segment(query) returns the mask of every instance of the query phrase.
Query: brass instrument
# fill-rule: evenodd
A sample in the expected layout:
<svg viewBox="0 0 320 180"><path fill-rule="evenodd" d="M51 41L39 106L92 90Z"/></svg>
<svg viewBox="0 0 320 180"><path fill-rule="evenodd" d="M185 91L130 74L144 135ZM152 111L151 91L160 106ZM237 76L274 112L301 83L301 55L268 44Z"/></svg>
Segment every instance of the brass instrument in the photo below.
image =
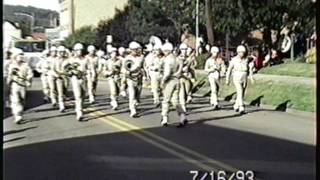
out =
<svg viewBox="0 0 320 180"><path fill-rule="evenodd" d="M124 63L124 68L130 73L125 75L125 76L130 79L138 80L140 76L141 78L143 75L141 70L139 69L135 69L134 65L134 61L130 59L126 60Z"/></svg>
<svg viewBox="0 0 320 180"><path fill-rule="evenodd" d="M75 63L70 63L65 66L64 69L66 73L69 77L76 76L77 76L78 79L81 79L85 74L78 69L78 67L81 65L77 62L73 62Z"/></svg>
<svg viewBox="0 0 320 180"><path fill-rule="evenodd" d="M126 60L124 64L124 67L127 71L132 72L133 70L133 64L134 64L133 60L129 59L130 60Z"/></svg>
<svg viewBox="0 0 320 180"><path fill-rule="evenodd" d="M115 75L119 75L120 74L121 66L118 64L113 64L112 68L111 69L111 73L108 75L106 75L107 79L109 77L111 77Z"/></svg>
<svg viewBox="0 0 320 180"><path fill-rule="evenodd" d="M19 70L20 72L19 68L13 68L12 71L12 79L11 81L16 83L21 86L26 86L25 81L29 81L27 79L19 75Z"/></svg>

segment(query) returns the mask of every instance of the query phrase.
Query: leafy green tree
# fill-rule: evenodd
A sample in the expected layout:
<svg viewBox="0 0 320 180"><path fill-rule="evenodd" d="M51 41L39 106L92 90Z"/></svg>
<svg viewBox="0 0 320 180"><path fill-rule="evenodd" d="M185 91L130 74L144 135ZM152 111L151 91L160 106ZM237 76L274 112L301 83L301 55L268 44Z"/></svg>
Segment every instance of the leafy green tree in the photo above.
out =
<svg viewBox="0 0 320 180"><path fill-rule="evenodd" d="M62 44L67 47L70 48L72 48L74 44L79 43L81 43L85 45L85 46L92 45L96 45L96 41L97 33L96 29L95 29L90 26L85 26L75 31L75 33L68 36Z"/></svg>
<svg viewBox="0 0 320 180"><path fill-rule="evenodd" d="M113 45L116 46L125 46L132 40L130 32L126 25L127 20L128 22L129 15L129 11L128 6L122 11L116 9L116 11L115 15L113 19L103 20L98 23L96 40L97 44L101 49L105 49L106 45L106 36L108 35L112 35L113 37Z"/></svg>

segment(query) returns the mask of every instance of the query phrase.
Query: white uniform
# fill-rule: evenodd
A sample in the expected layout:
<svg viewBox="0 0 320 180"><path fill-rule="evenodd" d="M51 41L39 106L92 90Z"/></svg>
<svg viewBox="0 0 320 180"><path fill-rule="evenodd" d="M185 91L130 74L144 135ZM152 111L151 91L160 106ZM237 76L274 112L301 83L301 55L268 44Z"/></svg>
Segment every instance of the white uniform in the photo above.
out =
<svg viewBox="0 0 320 180"><path fill-rule="evenodd" d="M106 60L102 70L103 75L107 78L109 84L110 92L110 97L111 101L110 103L113 109L116 109L118 106L117 97L118 99L119 90L120 76L121 64L121 60L120 60L116 58L113 58Z"/></svg>
<svg viewBox="0 0 320 180"><path fill-rule="evenodd" d="M180 83L179 100L181 105L184 110L186 111L186 106L187 98L189 98L190 100L192 84L191 80L192 76L190 72L191 68L191 63L187 57L183 56L178 56L179 62L180 60L183 65L182 72L182 76L180 79Z"/></svg>
<svg viewBox="0 0 320 180"><path fill-rule="evenodd" d="M51 66L51 62L49 58L45 57L44 58L40 58L42 59L37 63L36 68L36 69L40 74L41 72L41 79L43 92L45 97L43 98L46 100L50 98L50 93L49 78L49 74Z"/></svg>
<svg viewBox="0 0 320 180"><path fill-rule="evenodd" d="M170 100L174 107L175 106L177 111L180 116L180 120L182 124L185 120L185 115L186 111L182 108L180 102L179 102L180 80L182 69L182 65L183 67L182 61L178 60L172 53L168 55L163 58L164 64L163 82L164 90L164 95L162 105L162 113L161 113L163 117L162 124L166 123L166 122L168 118L169 110L169 106Z"/></svg>
<svg viewBox="0 0 320 180"><path fill-rule="evenodd" d="M51 91L50 96L52 104L56 104L58 99L59 106L59 109L62 113L65 109L64 100L65 89L65 85L66 73L65 68L68 63L68 61L66 58L58 57L53 60L51 60L50 67L49 76L50 82L49 80L50 90Z"/></svg>
<svg viewBox="0 0 320 180"><path fill-rule="evenodd" d="M26 88L31 85L31 80L33 76L32 70L29 66L28 64L24 62L20 64L16 63L11 63L8 68L8 73L7 82L10 86L10 98L12 113L15 119L16 123L22 120L22 114L23 112L26 95Z"/></svg>
<svg viewBox="0 0 320 180"><path fill-rule="evenodd" d="M52 66L53 66L52 64L56 61L57 57L49 56L47 59L49 63L50 61L50 69L48 73L48 77L49 91L50 100L53 106L55 106L57 102L56 97L58 93L57 90L55 80L55 73L53 71Z"/></svg>
<svg viewBox="0 0 320 180"><path fill-rule="evenodd" d="M151 80L150 73L150 65L152 64L154 56L155 56L154 53L150 52L145 56L144 70L145 69L146 74L146 78L150 80ZM152 89L151 87L151 91L152 93ZM150 84L151 86L151 81ZM146 85L148 85L147 83Z"/></svg>
<svg viewBox="0 0 320 180"><path fill-rule="evenodd" d="M92 103L95 101L95 95L97 84L98 76L98 72L99 60L96 56L88 55L85 57L87 58L90 65L93 69L94 70L89 72L91 73L87 74L87 86L89 98L89 102Z"/></svg>
<svg viewBox="0 0 320 180"><path fill-rule="evenodd" d="M151 84L151 92L152 90L154 100L154 104L159 104L160 102L161 81L163 76L162 77L163 71L163 67L164 63L163 58L162 56L158 56L154 55L152 62L147 66L149 71L150 78Z"/></svg>
<svg viewBox="0 0 320 180"><path fill-rule="evenodd" d="M220 58L213 58L211 57L207 59L205 65L205 70L208 74L208 77L211 89L211 93L210 104L216 107L217 105L218 107L218 94L220 86L220 77L225 74L226 68L224 61Z"/></svg>
<svg viewBox="0 0 320 180"><path fill-rule="evenodd" d="M131 112L131 116L135 116L136 114L136 106L140 99L140 97L142 89L142 84L143 76L144 68L143 70L144 64L144 58L142 55L138 56L135 56L129 55L124 59L124 63L121 65L125 66L125 65L128 60L131 61L132 61L132 67L130 73L129 72L129 71L125 69L125 74L127 74L126 78L128 87L129 99L129 107Z"/></svg>
<svg viewBox="0 0 320 180"><path fill-rule="evenodd" d="M126 74L125 76L126 71L123 66L121 68L121 75L120 73L121 78L120 89L120 94L124 97L125 97L127 93L126 94L127 84L127 79ZM126 59L124 58L126 57L118 56L119 60L120 58L121 64L123 65Z"/></svg>
<svg viewBox="0 0 320 180"><path fill-rule="evenodd" d="M6 82L8 76L8 72L10 64L12 63L11 59L6 59L4 60L3 69L3 82ZM5 103L5 107L9 107L10 106L9 103L9 98L8 98L10 95L10 89L9 85L4 83L4 87L5 85L4 90L5 92L4 93L5 97L4 95Z"/></svg>
<svg viewBox="0 0 320 180"><path fill-rule="evenodd" d="M75 100L75 107L76 115L78 120L82 120L81 119L83 115L82 108L83 110L82 104L83 106L83 100L85 96L85 92L87 85L87 75L91 73L92 73L93 70L87 58L83 57L74 57L69 60L69 64L74 67L70 76Z"/></svg>
<svg viewBox="0 0 320 180"><path fill-rule="evenodd" d="M244 111L244 102L243 102L245 90L247 86L247 82L248 74L251 78L252 77L254 64L251 62L250 64L248 58L241 59L239 56L236 56L231 59L226 76L226 80L229 81L231 73L232 71L233 75L233 82L236 88L236 95L237 93L236 101L234 105L234 109L239 111L242 112Z"/></svg>

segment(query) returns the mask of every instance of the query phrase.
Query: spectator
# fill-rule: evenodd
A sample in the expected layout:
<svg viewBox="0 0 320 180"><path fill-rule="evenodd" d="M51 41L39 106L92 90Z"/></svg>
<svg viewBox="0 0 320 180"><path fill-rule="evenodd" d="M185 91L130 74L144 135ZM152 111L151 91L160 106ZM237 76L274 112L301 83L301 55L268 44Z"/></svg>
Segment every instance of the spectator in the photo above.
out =
<svg viewBox="0 0 320 180"><path fill-rule="evenodd" d="M276 50L272 49L271 51L271 55L269 54L266 56L264 62L263 60L263 64L264 68L266 66L272 66L284 63L280 55L280 52Z"/></svg>
<svg viewBox="0 0 320 180"><path fill-rule="evenodd" d="M254 64L254 72L256 72L260 70L263 66L263 62L264 60L262 52L263 51L259 48L255 48L257 49L254 49L250 57L251 57Z"/></svg>

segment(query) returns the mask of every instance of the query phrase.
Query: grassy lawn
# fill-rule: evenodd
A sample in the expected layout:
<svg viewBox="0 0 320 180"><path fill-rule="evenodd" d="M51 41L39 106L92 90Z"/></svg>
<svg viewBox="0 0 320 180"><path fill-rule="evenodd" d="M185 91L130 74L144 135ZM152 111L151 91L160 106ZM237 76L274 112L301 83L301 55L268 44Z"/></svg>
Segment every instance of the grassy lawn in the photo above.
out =
<svg viewBox="0 0 320 180"><path fill-rule="evenodd" d="M305 85L295 84L285 84L277 82L267 81L257 81L253 86L250 82L248 85L245 96L245 102L251 103L255 100L261 98L261 104L264 104L276 106L276 107L287 102L287 106L286 107L298 110L311 112L315 112L316 100L316 91L314 87L306 87ZM219 96L224 99L234 93L235 93L235 88L232 82L229 86L225 85L224 80L226 79L222 79L222 85ZM208 93L209 85L210 84L206 83L203 88L202 88L197 92L204 95L207 91ZM232 97L233 100L235 98L235 94Z"/></svg>
<svg viewBox="0 0 320 180"><path fill-rule="evenodd" d="M258 72L262 74L283 75L291 76L308 77L316 77L316 66L315 64L299 63L288 63L290 62L283 64L270 67L267 67Z"/></svg>

